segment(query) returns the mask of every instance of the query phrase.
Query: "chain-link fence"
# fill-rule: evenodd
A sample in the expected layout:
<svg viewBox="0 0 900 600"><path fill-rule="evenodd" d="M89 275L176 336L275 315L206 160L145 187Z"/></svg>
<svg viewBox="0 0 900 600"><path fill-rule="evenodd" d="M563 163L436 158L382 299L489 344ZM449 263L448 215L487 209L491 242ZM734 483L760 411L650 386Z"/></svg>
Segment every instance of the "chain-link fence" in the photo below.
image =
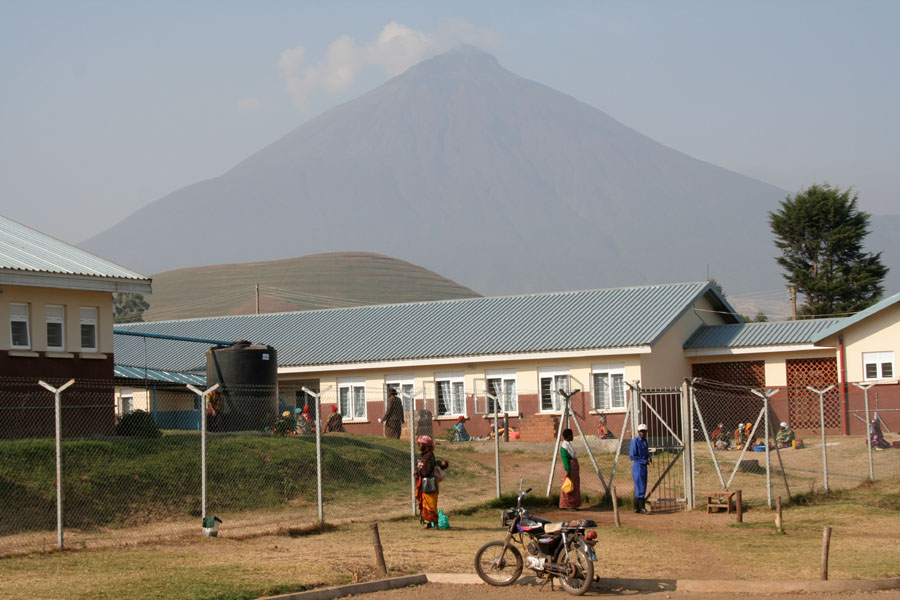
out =
<svg viewBox="0 0 900 600"><path fill-rule="evenodd" d="M850 383L843 392L838 385L807 386L801 389L798 383L782 388L765 388L728 383L696 377L690 382L695 463L695 491L699 502L703 502L703 493L741 489L744 501L770 503L779 496L785 498L820 491L848 489L868 480L900 477L900 451L893 446L900 438L896 433L900 420L900 404L894 386Z"/></svg>
<svg viewBox="0 0 900 600"><path fill-rule="evenodd" d="M900 477L900 451L890 446L898 437L900 409L890 389L849 386L846 397L850 436L826 424L824 447L821 429L792 429L792 444L778 437L781 421L789 422L791 396L784 390L767 390L697 379L687 388L645 390L636 384L626 386L617 410L604 410L595 388L558 387L555 401L550 389L484 387L482 401L474 393L455 399L453 386L350 383L322 388L300 380L272 386L207 387L202 378L183 382L171 371L166 381L146 368L139 378L125 371L113 380L74 380L53 379L0 378L0 554L55 548L63 532L65 548L100 547L200 535L201 516L217 516L229 538L310 528L322 521L367 520L415 514L413 471L418 457L415 437L430 434L437 443L436 455L452 463L440 492L440 506L448 511L530 487L556 495L562 480L556 441L563 426L575 430L583 494L591 507L613 486L621 498L634 494L628 450L638 422L647 422L654 459L647 494L655 510L703 502L703 492L742 489L746 501L756 502L824 488L826 475L831 488L850 487L870 478ZM462 402L471 441L461 442L454 402ZM397 390L402 422L391 416L390 388ZM884 450L869 448L870 426ZM57 414L61 433L57 461ZM500 439L492 439L495 418Z"/></svg>

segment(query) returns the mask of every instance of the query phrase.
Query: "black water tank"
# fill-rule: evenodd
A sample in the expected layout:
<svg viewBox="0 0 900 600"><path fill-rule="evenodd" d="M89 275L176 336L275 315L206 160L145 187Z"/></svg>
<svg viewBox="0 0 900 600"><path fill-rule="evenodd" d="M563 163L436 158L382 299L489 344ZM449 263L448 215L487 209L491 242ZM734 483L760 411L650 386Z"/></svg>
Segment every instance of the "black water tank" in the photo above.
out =
<svg viewBox="0 0 900 600"><path fill-rule="evenodd" d="M216 414L208 416L208 430L213 431L239 431L262 430L274 422L278 406L278 396L276 351L272 346L253 344L245 340L236 340L232 346L218 346L207 350L207 387L219 383L221 387L209 398Z"/></svg>

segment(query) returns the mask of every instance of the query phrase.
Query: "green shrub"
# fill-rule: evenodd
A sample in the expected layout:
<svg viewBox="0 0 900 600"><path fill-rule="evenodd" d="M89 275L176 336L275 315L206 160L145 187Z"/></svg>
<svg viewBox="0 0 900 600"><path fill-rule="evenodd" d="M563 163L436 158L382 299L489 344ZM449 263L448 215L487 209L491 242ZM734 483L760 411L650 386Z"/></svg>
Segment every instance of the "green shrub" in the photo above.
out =
<svg viewBox="0 0 900 600"><path fill-rule="evenodd" d="M141 410L137 410L122 417L116 427L116 435L143 438L156 438L161 437L162 433L149 413Z"/></svg>

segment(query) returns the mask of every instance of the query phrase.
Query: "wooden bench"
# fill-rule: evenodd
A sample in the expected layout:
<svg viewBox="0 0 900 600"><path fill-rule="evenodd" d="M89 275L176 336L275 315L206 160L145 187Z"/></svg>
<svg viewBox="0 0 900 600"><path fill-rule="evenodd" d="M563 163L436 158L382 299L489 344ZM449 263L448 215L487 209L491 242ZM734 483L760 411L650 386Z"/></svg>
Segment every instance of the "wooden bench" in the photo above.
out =
<svg viewBox="0 0 900 600"><path fill-rule="evenodd" d="M735 512L734 496L735 492L712 492L706 493L707 509L707 514L724 509L726 509L728 514Z"/></svg>

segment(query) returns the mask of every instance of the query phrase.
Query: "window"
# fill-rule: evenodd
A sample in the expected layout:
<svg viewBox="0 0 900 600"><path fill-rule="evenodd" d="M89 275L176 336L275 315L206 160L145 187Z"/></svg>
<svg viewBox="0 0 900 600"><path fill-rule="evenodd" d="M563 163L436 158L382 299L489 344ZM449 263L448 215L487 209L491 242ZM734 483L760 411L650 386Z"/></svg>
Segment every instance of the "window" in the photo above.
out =
<svg viewBox="0 0 900 600"><path fill-rule="evenodd" d="M98 311L97 307L80 307L80 324L81 346L81 351L92 351L96 352L98 350L97 339L97 333Z"/></svg>
<svg viewBox="0 0 900 600"><path fill-rule="evenodd" d="M518 413L517 379L515 370L486 371L486 384L488 393L500 399L499 412L514 413ZM494 401L488 397L486 406L488 414L493 414L494 410Z"/></svg>
<svg viewBox="0 0 900 600"><path fill-rule="evenodd" d="M395 376L389 376L385 378L385 402L386 404L388 396L388 389L395 389L402 402L404 411L407 412L410 410L410 401L414 394L414 377L411 375L397 375ZM388 408L385 403L385 411Z"/></svg>
<svg viewBox="0 0 900 600"><path fill-rule="evenodd" d="M339 394L339 410L343 417L348 420L366 420L365 378L361 377L355 377L353 378L343 378L338 380Z"/></svg>
<svg viewBox="0 0 900 600"><path fill-rule="evenodd" d="M592 410L613 410L625 408L625 388L624 382L625 374L623 362L622 364L601 364L592 366L592 379L593 387Z"/></svg>
<svg viewBox="0 0 900 600"><path fill-rule="evenodd" d="M887 352L877 352L863 353L864 372L865 380L894 379L894 354L891 350Z"/></svg>
<svg viewBox="0 0 900 600"><path fill-rule="evenodd" d="M124 416L132 413L134 409L133 392L131 389L122 389L120 396L120 416Z"/></svg>
<svg viewBox="0 0 900 600"><path fill-rule="evenodd" d="M16 349L30 349L29 314L29 304L10 303L10 318L11 348Z"/></svg>
<svg viewBox="0 0 900 600"><path fill-rule="evenodd" d="M64 318L65 310L63 306L57 305L47 305L46 311L47 349L51 351L63 351L65 346L64 339Z"/></svg>
<svg viewBox="0 0 900 600"><path fill-rule="evenodd" d="M569 373L569 369L540 369L539 374L541 405L540 412L552 412L562 410L563 398L559 395L559 390L564 390L567 394L570 390Z"/></svg>
<svg viewBox="0 0 900 600"><path fill-rule="evenodd" d="M465 402L464 375L461 373L437 373L435 377L436 405L438 416L460 415L465 415Z"/></svg>

